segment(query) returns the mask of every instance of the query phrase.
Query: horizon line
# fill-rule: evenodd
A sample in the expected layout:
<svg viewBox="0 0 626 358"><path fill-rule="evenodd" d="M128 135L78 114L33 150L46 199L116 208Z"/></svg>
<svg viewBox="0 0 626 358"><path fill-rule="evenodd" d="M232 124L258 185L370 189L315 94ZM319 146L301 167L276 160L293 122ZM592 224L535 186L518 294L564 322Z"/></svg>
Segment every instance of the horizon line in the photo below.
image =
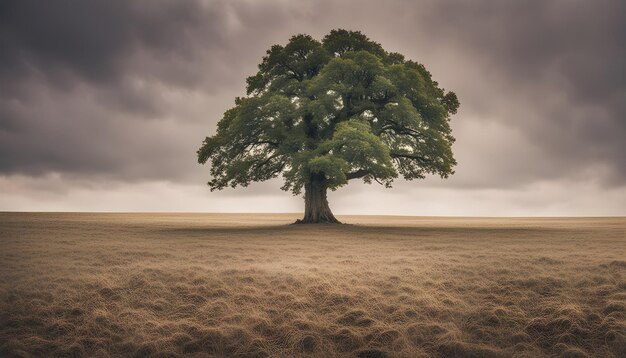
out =
<svg viewBox="0 0 626 358"><path fill-rule="evenodd" d="M26 214L114 214L202 214L225 215L303 215L305 212L225 212L203 211L50 211L0 210L0 214L9 214L13 213ZM539 215L535 216L498 216L478 215L474 216L462 215L417 215L395 214L345 214L336 214L337 216L392 217L421 218L626 218L626 214L622 215L549 215L543 216Z"/></svg>

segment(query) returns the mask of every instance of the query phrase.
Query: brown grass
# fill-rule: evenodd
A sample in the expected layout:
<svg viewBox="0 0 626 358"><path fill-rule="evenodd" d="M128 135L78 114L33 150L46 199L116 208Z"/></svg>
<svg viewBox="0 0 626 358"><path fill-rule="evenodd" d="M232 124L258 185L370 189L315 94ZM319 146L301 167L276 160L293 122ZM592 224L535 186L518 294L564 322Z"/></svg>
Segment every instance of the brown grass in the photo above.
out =
<svg viewBox="0 0 626 358"><path fill-rule="evenodd" d="M355 225L326 226L286 225L297 217L289 215L145 214L32 214L0 213L0 356L180 356L243 356L247 357L334 356L371 357L395 356L488 357L513 356L626 357L626 218L571 219L503 219L344 217L340 219Z"/></svg>

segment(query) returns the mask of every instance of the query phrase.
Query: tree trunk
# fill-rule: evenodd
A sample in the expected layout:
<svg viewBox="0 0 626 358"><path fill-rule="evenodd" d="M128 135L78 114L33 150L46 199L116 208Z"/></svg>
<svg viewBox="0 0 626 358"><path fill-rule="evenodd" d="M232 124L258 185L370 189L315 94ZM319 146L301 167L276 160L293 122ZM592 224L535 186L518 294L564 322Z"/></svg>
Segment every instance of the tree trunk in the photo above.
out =
<svg viewBox="0 0 626 358"><path fill-rule="evenodd" d="M314 175L308 183L305 184L305 209L304 218L295 222L297 223L340 223L334 216L330 209L327 199L327 187L325 183L325 179L323 175Z"/></svg>

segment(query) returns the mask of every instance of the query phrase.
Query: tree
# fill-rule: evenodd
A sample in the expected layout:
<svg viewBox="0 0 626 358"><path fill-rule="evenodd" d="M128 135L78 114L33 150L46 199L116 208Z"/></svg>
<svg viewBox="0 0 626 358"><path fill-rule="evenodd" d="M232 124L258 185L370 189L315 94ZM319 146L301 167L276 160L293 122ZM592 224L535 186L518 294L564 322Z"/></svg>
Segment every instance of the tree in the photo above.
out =
<svg viewBox="0 0 626 358"><path fill-rule="evenodd" d="M404 58L401 54L388 52L359 31L332 30L321 42L307 35L294 35L286 46L274 45L267 52L256 75L247 78L247 96L235 99L235 106L225 112L218 124L216 134L206 138L197 153L199 163L211 162L211 180L207 183L213 191L227 187L246 186L251 182L268 180L282 174L284 181L283 190L299 195L304 188L305 214L300 223L338 223L327 203L327 189L334 190L354 179L361 179L367 183L376 182L389 187L399 175L408 180L424 178L426 174L437 174L444 178L451 174L456 163L451 148L454 141L449 123L450 117L460 105L455 94L441 89L422 64Z"/></svg>

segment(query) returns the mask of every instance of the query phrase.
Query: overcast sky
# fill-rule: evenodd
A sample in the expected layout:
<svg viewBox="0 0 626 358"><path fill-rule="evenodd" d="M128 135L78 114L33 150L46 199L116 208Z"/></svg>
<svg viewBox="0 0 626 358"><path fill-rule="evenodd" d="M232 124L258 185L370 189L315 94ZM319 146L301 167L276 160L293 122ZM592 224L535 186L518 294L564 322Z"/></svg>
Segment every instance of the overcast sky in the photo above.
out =
<svg viewBox="0 0 626 358"><path fill-rule="evenodd" d="M456 174L445 181L437 177L419 181L397 181L392 189L355 182L329 195L331 207L336 214L473 215L487 216L582 215L626 215L626 1L285 1L229 1L125 0L69 1L4 0L0 2L0 210L39 211L167 211L294 212L303 210L303 199L280 190L280 180L211 193L205 183L209 180L209 168L197 164L195 153L205 136L212 135L224 111L234 105L234 97L245 95L245 78L251 74L272 44L285 44L292 35L306 32L319 40L333 28L359 30L384 47L424 64L441 86L457 93L462 106L451 122L457 141L453 147L458 163Z"/></svg>

